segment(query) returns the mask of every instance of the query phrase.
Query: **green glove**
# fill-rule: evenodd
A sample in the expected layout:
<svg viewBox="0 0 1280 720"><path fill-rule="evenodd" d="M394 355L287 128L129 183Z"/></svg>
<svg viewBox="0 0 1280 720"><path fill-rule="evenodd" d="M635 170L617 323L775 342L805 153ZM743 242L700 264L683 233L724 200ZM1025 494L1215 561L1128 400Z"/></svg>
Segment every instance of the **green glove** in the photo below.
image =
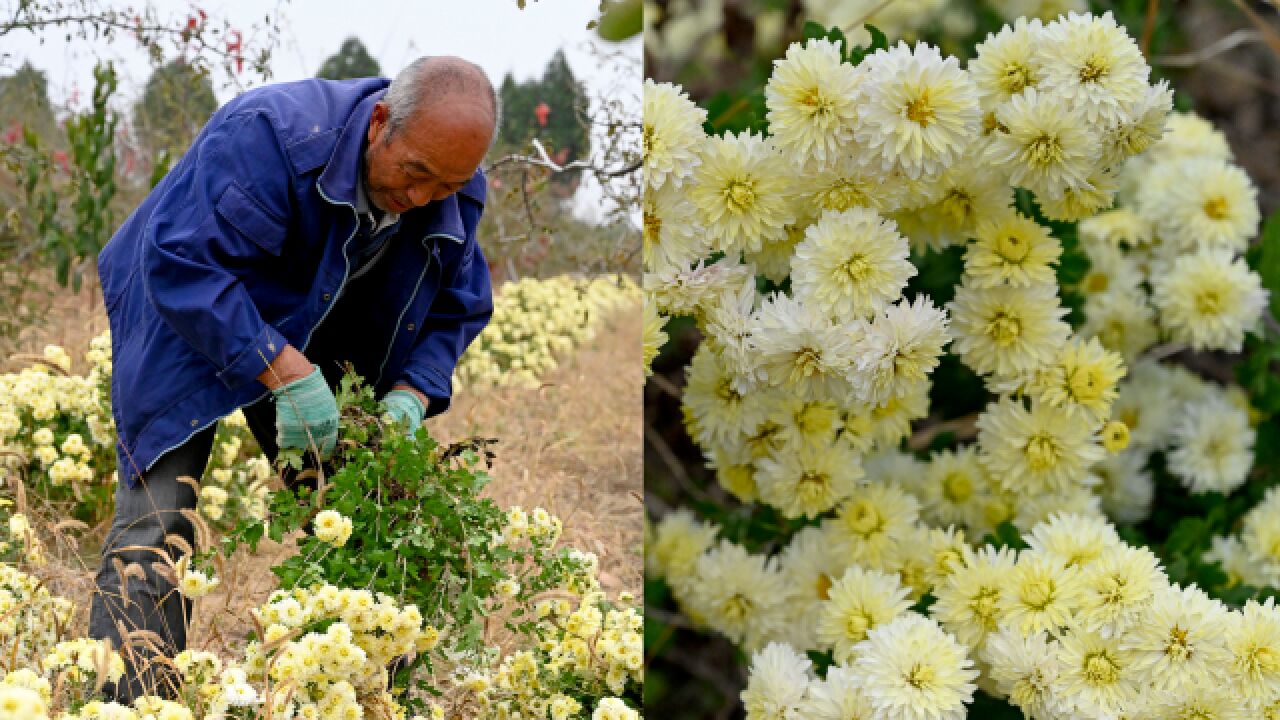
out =
<svg viewBox="0 0 1280 720"><path fill-rule="evenodd" d="M387 413L398 424L406 425L408 434L414 433L423 420L425 413L425 407L417 395L405 390L392 390L385 395L382 401L386 408Z"/></svg>
<svg viewBox="0 0 1280 720"><path fill-rule="evenodd" d="M332 452L336 444L339 425L339 415L336 400L320 369L316 367L310 375L293 381L272 390L276 406L277 445L281 448L308 448L312 438L322 458L327 458Z"/></svg>

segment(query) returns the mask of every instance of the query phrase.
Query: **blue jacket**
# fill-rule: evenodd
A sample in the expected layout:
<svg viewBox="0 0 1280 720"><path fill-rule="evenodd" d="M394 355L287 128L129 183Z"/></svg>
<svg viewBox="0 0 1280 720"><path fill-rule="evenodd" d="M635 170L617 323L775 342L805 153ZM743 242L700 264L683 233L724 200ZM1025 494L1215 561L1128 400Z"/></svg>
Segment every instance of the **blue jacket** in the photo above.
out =
<svg viewBox="0 0 1280 720"><path fill-rule="evenodd" d="M487 264L475 237L487 185L480 171L456 194L404 214L380 261L356 282L347 282L357 242L357 186L372 108L390 83L382 78L344 81L308 80L264 87L244 93L216 111L183 158L123 224L99 255L98 268L111 331L114 365L111 399L118 433L119 477L130 485L162 455L226 415L270 392L255 379L288 343L306 353L318 326L332 313L321 334L339 338L327 352L342 352L381 394L403 381L429 397L428 417L448 408L455 362L492 316L492 296Z"/></svg>

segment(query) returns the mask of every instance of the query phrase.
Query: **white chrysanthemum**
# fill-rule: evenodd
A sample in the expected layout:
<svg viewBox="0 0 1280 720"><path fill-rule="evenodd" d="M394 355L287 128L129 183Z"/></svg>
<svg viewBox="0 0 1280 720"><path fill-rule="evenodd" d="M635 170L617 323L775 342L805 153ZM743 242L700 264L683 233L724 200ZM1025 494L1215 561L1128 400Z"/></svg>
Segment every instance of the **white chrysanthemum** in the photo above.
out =
<svg viewBox="0 0 1280 720"><path fill-rule="evenodd" d="M862 690L862 679L854 668L841 665L833 665L828 669L825 679L811 683L809 687L809 696L800 707L799 717L808 720L873 720L875 711L869 699Z"/></svg>
<svg viewBox="0 0 1280 720"><path fill-rule="evenodd" d="M864 691L877 712L877 716L897 720L959 720L966 717L966 704L972 702L977 672L962 646L932 620L910 612L872 631L858 649L854 669L864 677Z"/></svg>
<svg viewBox="0 0 1280 720"><path fill-rule="evenodd" d="M976 446L971 445L955 450L943 450L935 453L930 457L920 495L925 516L936 525L959 524L971 529L978 528L983 525L984 501L990 482L983 466L979 460Z"/></svg>
<svg viewBox="0 0 1280 720"><path fill-rule="evenodd" d="M1007 397L990 404L977 420L979 446L982 450L982 459L990 475L1008 491L1022 493L1029 492L1062 491L1084 480L1088 469L1105 455L1092 428L1074 420L1066 411L1033 400L1028 410L1021 401Z"/></svg>
<svg viewBox="0 0 1280 720"><path fill-rule="evenodd" d="M828 167L817 169L799 168L792 171L792 181L797 213L803 217L819 217L826 211L842 212L859 207L869 208L882 213L891 212L899 207L906 189L899 184L887 183L885 177L876 170L862 165L854 155L845 155L832 161Z"/></svg>
<svg viewBox="0 0 1280 720"><path fill-rule="evenodd" d="M656 189L650 188L643 195L643 258L646 269L650 271L669 266L686 268L709 253L705 234L701 232L696 219L696 208L688 201L686 193L668 184Z"/></svg>
<svg viewBox="0 0 1280 720"><path fill-rule="evenodd" d="M665 577L674 587L681 587L694 573L698 558L714 544L718 532L715 526L699 519L687 508L679 508L664 516L654 529L652 537L645 547L647 571L659 577Z"/></svg>
<svg viewBox="0 0 1280 720"><path fill-rule="evenodd" d="M1122 207L1104 212L1080 221L1077 227L1078 234L1082 244L1087 247L1094 245L1106 245L1117 248L1121 247L1134 248L1150 245L1153 239L1154 228L1151 222L1137 213L1131 208Z"/></svg>
<svg viewBox="0 0 1280 720"><path fill-rule="evenodd" d="M780 643L771 643L752 656L746 688L740 693L747 720L789 720L796 717L797 708L806 696L809 684L813 681L810 660L787 645Z"/></svg>
<svg viewBox="0 0 1280 720"><path fill-rule="evenodd" d="M855 646L866 638L870 630L892 620L908 610L910 606L908 589L904 588L896 576L853 565L830 587L828 600L820 605L817 611L816 639L834 651L834 658L839 663L849 663L853 657Z"/></svg>
<svg viewBox="0 0 1280 720"><path fill-rule="evenodd" d="M913 303L903 300L886 308L869 323L864 323L854 349L855 355L849 379L861 400L873 408L881 408L894 399L905 399L915 394L938 364L944 347L949 341L946 311L934 306L928 297L919 294Z"/></svg>
<svg viewBox="0 0 1280 720"><path fill-rule="evenodd" d="M1256 235L1260 219L1256 187L1242 169L1225 161L1209 158L1197 158L1183 161L1170 167L1162 166L1173 178L1167 188L1149 208L1142 208L1154 219L1161 238L1183 252L1204 248L1220 248L1240 252L1247 248L1250 239Z"/></svg>
<svg viewBox="0 0 1280 720"><path fill-rule="evenodd" d="M777 147L797 164L811 164L822 168L845 152L846 146L851 143L858 112L856 90L865 73L841 60L841 45L822 38L808 40L807 44L791 43L784 59L775 60L773 72L764 90L770 132Z"/></svg>
<svg viewBox="0 0 1280 720"><path fill-rule="evenodd" d="M1061 244L1042 226L1012 209L979 222L974 232L974 242L967 247L965 258L965 273L974 287L990 288L1006 284L1022 287L1037 285L1051 285L1056 283L1055 267L1062 252Z"/></svg>
<svg viewBox="0 0 1280 720"><path fill-rule="evenodd" d="M1270 720L1271 715L1258 713L1253 705L1238 696L1227 686L1210 684L1203 681L1180 686L1167 694L1150 697L1144 713L1153 720L1256 720L1261 719Z"/></svg>
<svg viewBox="0 0 1280 720"><path fill-rule="evenodd" d="M1007 579L1015 564L1015 552L1008 548L998 548L988 545L976 551L965 549L961 562L944 581L933 589L936 600L929 612L961 641L972 648L979 648L991 632L996 630L1003 616L1001 597L1009 587Z"/></svg>
<svg viewBox="0 0 1280 720"><path fill-rule="evenodd" d="M1046 25L1037 45L1037 52L1043 72L1041 86L1045 91L1062 97L1074 107L1079 109L1089 124L1113 123L1124 119L1126 110L1142 99L1148 88L1147 81L1150 70L1137 45L1124 28L1119 26L1108 11L1101 16L1072 13Z"/></svg>
<svg viewBox="0 0 1280 720"><path fill-rule="evenodd" d="M735 389L733 379L722 365L719 357L706 342L698 347L686 371L687 382L681 400L687 417L692 417L697 433L691 433L700 446L706 449L724 446L737 438L744 428L757 426L764 418L764 408L757 403L750 402L748 396Z"/></svg>
<svg viewBox="0 0 1280 720"><path fill-rule="evenodd" d="M1126 451L1109 455L1091 468L1090 472L1100 480L1094 488L1100 498L1103 510L1112 521L1118 524L1132 525L1143 521L1150 515L1155 489L1152 475L1146 468L1148 453L1132 448Z"/></svg>
<svg viewBox="0 0 1280 720"><path fill-rule="evenodd" d="M1135 625L1145 622L1147 611L1157 592L1167 586L1167 579L1163 573L1158 559L1146 547L1136 547L1120 544L1107 549L1093 562L1085 565L1079 577L1082 593L1075 618L1079 626L1111 636L1122 634Z"/></svg>
<svg viewBox="0 0 1280 720"><path fill-rule="evenodd" d="M840 550L840 543L830 540L830 527L806 526L797 531L780 554L780 568L788 587L792 588L794 598L791 608L786 636L795 648L810 649L818 647L816 629L821 607L830 599L830 592L836 580L841 577L851 564Z"/></svg>
<svg viewBox="0 0 1280 720"><path fill-rule="evenodd" d="M1005 574L1003 587L998 603L1002 614L1001 623L1008 623L1021 634L1028 635L1042 630L1054 633L1068 624L1080 600L1082 590L1079 578L1079 569L1066 565L1059 559L1044 553L1026 549L1019 556L1012 570Z"/></svg>
<svg viewBox="0 0 1280 720"><path fill-rule="evenodd" d="M1027 533L1037 525L1050 520L1056 514L1063 513L1095 518L1100 521L1107 520L1102 512L1099 499L1085 483L1093 481L1092 475L1087 475L1081 484L1073 485L1062 491L1038 493L1029 497L1013 496L1015 504L1014 515L1011 522L1020 532Z"/></svg>
<svg viewBox="0 0 1280 720"><path fill-rule="evenodd" d="M849 496L863 473L856 454L844 443L829 442L823 446L809 445L804 453L790 452L757 460L756 480L761 501L778 508L785 517L814 517L827 511Z"/></svg>
<svg viewBox="0 0 1280 720"><path fill-rule="evenodd" d="M826 315L796 300L777 293L766 299L757 311L752 327L750 345L758 355L760 367L769 385L786 387L804 399L842 401L850 395L851 389L846 378L853 356L852 334L844 327L833 323Z"/></svg>
<svg viewBox="0 0 1280 720"><path fill-rule="evenodd" d="M985 166L980 149L975 143L965 155L943 173L937 184L939 197L931 203L898 214L899 232L907 236L916 254L924 254L925 250L938 251L950 246L965 243L982 223L1008 213L1012 204L1013 191L1001 173Z"/></svg>
<svg viewBox="0 0 1280 720"><path fill-rule="evenodd" d="M998 33L988 34L986 40L975 47L976 57L969 62L968 70L978 90L983 109L989 112L1027 88L1037 86L1042 72L1036 50L1044 27L1039 19L1020 17L1011 25L1004 25Z"/></svg>
<svg viewBox="0 0 1280 720"><path fill-rule="evenodd" d="M751 346L751 339L756 303L759 298L753 281L748 280L735 287L729 287L722 290L717 298L707 298L702 302L703 318L700 328L703 332L705 341L717 354L723 371L729 378L735 391L739 393L749 393L757 389L759 378L758 359Z"/></svg>
<svg viewBox="0 0 1280 720"><path fill-rule="evenodd" d="M1229 250L1206 249L1195 254L1178 256L1167 271L1152 278L1154 303L1159 310L1161 324L1174 340L1186 343L1196 350L1223 349L1232 352L1240 352L1244 334L1256 326L1268 300L1268 291L1262 287L1260 279L1242 259L1234 258Z"/></svg>
<svg viewBox="0 0 1280 720"><path fill-rule="evenodd" d="M794 222L785 167L786 161L764 137L745 132L709 139L704 147L702 164L695 170L690 198L699 211L698 217L714 248L730 254L740 251L758 251L765 243L786 239L785 225Z"/></svg>
<svg viewBox="0 0 1280 720"><path fill-rule="evenodd" d="M1155 321L1155 313L1148 303L1146 293L1141 291L1129 292L1119 290L1086 295L1084 309L1085 321L1078 331L1082 337L1095 337L1107 348L1119 353L1126 362L1131 362L1141 353L1159 340L1159 333Z"/></svg>
<svg viewBox="0 0 1280 720"><path fill-rule="evenodd" d="M1206 559L1219 561L1228 575L1230 584L1242 582L1259 586L1280 586L1280 489L1273 487L1268 489L1261 501L1245 514L1240 538L1214 538L1211 550L1206 553Z"/></svg>
<svg viewBox="0 0 1280 720"><path fill-rule="evenodd" d="M1053 687L1054 694L1081 717L1114 717L1136 709L1145 676L1139 672L1133 652L1125 649L1118 638L1105 638L1100 634L1075 626L1058 636L1061 670Z"/></svg>
<svg viewBox="0 0 1280 720"><path fill-rule="evenodd" d="M671 315L686 315L702 319L704 314L703 306L718 302L725 291L735 291L747 283L754 285L754 268L729 258L723 258L709 265L702 261L690 268L666 267L645 275L644 284L647 294L647 300L652 300L659 312Z"/></svg>
<svg viewBox="0 0 1280 720"><path fill-rule="evenodd" d="M1103 348L1097 339L1085 340L1077 337L1065 344L1052 364L1038 372L1028 388L1029 394L1047 404L1065 409L1068 415L1081 418L1092 427L1099 427L1110 415L1112 405L1118 395L1117 385L1126 372L1121 355Z"/></svg>
<svg viewBox="0 0 1280 720"><path fill-rule="evenodd" d="M1074 111L1059 97L1033 88L1029 88L999 107L995 113L999 131L992 133L985 157L991 165L1009 175L1011 184L1025 187L1039 194L1060 195L1065 189L1085 187L1097 163L1098 141L1080 115Z"/></svg>
<svg viewBox="0 0 1280 720"><path fill-rule="evenodd" d="M792 265L792 279L796 299L817 310L845 320L856 316L869 317L897 299L916 269L907 259L909 252L907 242L897 231L893 221L883 219L873 210L854 208L841 213L827 212L806 230L805 239L797 245Z"/></svg>
<svg viewBox="0 0 1280 720"><path fill-rule="evenodd" d="M646 78L643 90L643 143L645 180L650 189L657 189L669 183L677 188L700 163L699 150L706 137L701 125L706 120L706 111L696 106L682 89L668 83L656 83Z"/></svg>
<svg viewBox="0 0 1280 720"><path fill-rule="evenodd" d="M1161 80L1157 84L1148 87L1141 98L1125 111L1124 118L1108 127L1104 132L1103 164L1117 168L1128 158L1145 152L1159 141L1164 135L1167 119L1172 108L1173 92L1167 81Z"/></svg>
<svg viewBox="0 0 1280 720"><path fill-rule="evenodd" d="M1253 448L1256 432L1249 424L1248 413L1222 398L1212 397L1184 408L1181 421L1174 428L1172 439L1173 450L1168 455L1168 469L1193 493L1217 492L1228 494L1244 483L1253 462Z"/></svg>
<svg viewBox="0 0 1280 720"><path fill-rule="evenodd" d="M859 143L865 146L869 162L886 173L899 171L912 180L936 177L962 154L979 131L980 109L975 86L954 57L943 58L935 47L919 42L913 50L903 42L892 48L878 51L861 64L869 78L862 83L859 102L862 121L856 135Z"/></svg>
<svg viewBox="0 0 1280 720"><path fill-rule="evenodd" d="M1114 527L1099 518L1070 513L1054 513L1045 521L1034 526L1024 538L1030 548L1060 561L1066 565L1078 567L1089 565L1107 551L1122 544Z"/></svg>
<svg viewBox="0 0 1280 720"><path fill-rule="evenodd" d="M1232 155L1229 145L1224 134L1210 122L1194 113L1173 112L1167 119L1167 132L1163 137L1152 149L1153 160L1164 161L1194 157L1208 157L1224 160L1230 160Z"/></svg>
<svg viewBox="0 0 1280 720"><path fill-rule="evenodd" d="M1040 193L1037 197L1041 210L1047 219L1063 222L1075 222L1092 216L1113 206L1119 185L1117 174L1110 168L1097 165L1086 178L1085 184L1075 187L1066 187L1057 192Z"/></svg>
<svg viewBox="0 0 1280 720"><path fill-rule="evenodd" d="M774 559L748 553L744 548L727 541L722 542L698 558L688 592L688 601L697 616L735 643L754 648L760 640L776 630L773 626L789 599L790 593L784 585Z"/></svg>
<svg viewBox="0 0 1280 720"><path fill-rule="evenodd" d="M1090 266L1088 271L1078 285L1078 289L1088 297L1095 294L1106 293L1123 293L1138 297L1144 296L1140 285L1144 280L1143 274L1133 257L1114 244L1106 242L1088 242L1082 246L1088 258Z"/></svg>
<svg viewBox="0 0 1280 720"><path fill-rule="evenodd" d="M1134 624L1122 639L1122 644L1132 653L1137 670L1147 676L1158 691L1169 692L1192 685L1216 684L1225 680L1230 657L1225 645L1225 636L1231 618L1228 609L1219 601L1211 598L1194 586L1184 588L1174 585L1159 589L1141 621Z"/></svg>
<svg viewBox="0 0 1280 720"><path fill-rule="evenodd" d="M1025 374L1053 361L1070 332L1070 326L1062 320L1068 311L1060 306L1055 285L1038 285L1026 287L975 288L966 283L956 288L955 298L948 306L952 320L953 349L963 362L979 374L994 374L1005 377Z"/></svg>
<svg viewBox="0 0 1280 720"><path fill-rule="evenodd" d="M832 537L844 543L850 560L872 567L882 567L887 554L918 520L919 504L917 499L897 486L880 481L858 487L849 499L840 506L837 516L824 521L824 526L831 525Z"/></svg>
<svg viewBox="0 0 1280 720"><path fill-rule="evenodd" d="M1177 410L1184 402L1169 390L1174 386L1175 380L1170 368L1151 360L1139 360L1129 370L1129 376L1120 386L1119 394L1112 408L1112 418L1124 422L1129 429L1131 447L1158 448L1166 444L1170 433L1178 418Z"/></svg>
<svg viewBox="0 0 1280 720"><path fill-rule="evenodd" d="M1247 601L1240 615L1235 615L1225 634L1226 645L1231 657L1227 667L1231 683L1236 692L1252 701L1270 700L1280 693L1280 613L1274 605L1273 598L1268 598L1262 605L1251 599Z"/></svg>
<svg viewBox="0 0 1280 720"><path fill-rule="evenodd" d="M1057 703L1051 689L1062 669L1057 641L1043 631L1024 636L1008 626L988 635L980 657L988 667L988 675L998 691L1030 718L1056 718Z"/></svg>

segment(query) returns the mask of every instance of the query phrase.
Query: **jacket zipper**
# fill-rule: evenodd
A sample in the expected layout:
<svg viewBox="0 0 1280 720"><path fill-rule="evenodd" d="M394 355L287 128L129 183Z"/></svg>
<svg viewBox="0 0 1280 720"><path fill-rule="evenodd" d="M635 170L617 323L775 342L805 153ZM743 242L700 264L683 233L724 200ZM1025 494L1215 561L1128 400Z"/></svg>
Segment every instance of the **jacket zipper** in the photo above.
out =
<svg viewBox="0 0 1280 720"><path fill-rule="evenodd" d="M373 384L375 388L380 382L391 353L392 353L402 320L405 314L414 303L423 279L430 268L433 258L438 264L438 244L428 256L428 261L420 275L413 291L407 303L398 316L392 336L383 360L379 367L378 376ZM446 237L458 243L458 238L448 234L436 233L423 237L424 242L433 238ZM441 267L441 275L444 268Z"/></svg>

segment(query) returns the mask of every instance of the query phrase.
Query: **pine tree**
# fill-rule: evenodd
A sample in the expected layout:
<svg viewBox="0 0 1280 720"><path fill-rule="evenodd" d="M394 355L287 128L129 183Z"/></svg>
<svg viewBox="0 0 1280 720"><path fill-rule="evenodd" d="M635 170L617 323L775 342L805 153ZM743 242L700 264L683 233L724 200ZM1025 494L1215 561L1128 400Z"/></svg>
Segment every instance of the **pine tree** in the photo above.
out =
<svg viewBox="0 0 1280 720"><path fill-rule="evenodd" d="M379 63L371 56L361 41L357 37L351 36L344 41L339 51L325 60L317 74L319 78L335 80L370 77L376 77L381 75L381 69Z"/></svg>

